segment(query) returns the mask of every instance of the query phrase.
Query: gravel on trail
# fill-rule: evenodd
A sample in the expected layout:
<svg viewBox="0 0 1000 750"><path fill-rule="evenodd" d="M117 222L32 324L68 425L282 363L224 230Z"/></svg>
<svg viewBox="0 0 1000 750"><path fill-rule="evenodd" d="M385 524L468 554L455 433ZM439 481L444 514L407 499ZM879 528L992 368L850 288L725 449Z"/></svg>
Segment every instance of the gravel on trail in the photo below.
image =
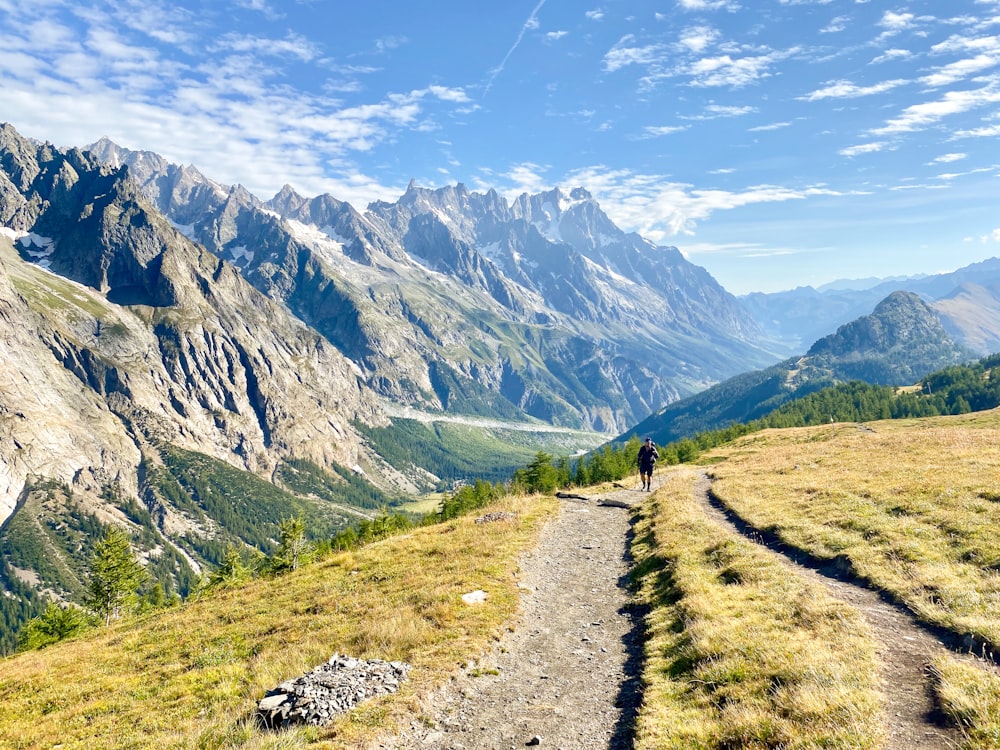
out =
<svg viewBox="0 0 1000 750"><path fill-rule="evenodd" d="M438 690L421 698L422 716L391 738L382 738L380 750L511 750L530 746L567 750L626 750L633 747L632 725L641 701L643 611L633 601L627 587L632 506L641 503L648 493L625 488L599 497L564 499L558 515L545 526L538 546L521 559L522 615L500 642ZM707 514L719 523L769 549L793 570L861 611L877 639L886 716L886 750L942 750L958 747L962 739L957 730L936 723L927 667L935 655L950 651L945 643L898 606L885 602L879 594L833 571L822 571L746 526L711 497L709 478L701 477L691 488Z"/></svg>
<svg viewBox="0 0 1000 750"><path fill-rule="evenodd" d="M641 660L642 612L632 607L626 579L629 567L630 512L622 507L599 505L593 500L563 499L558 515L543 528L540 544L521 559L519 583L523 593L521 619L491 652L470 665L438 691L422 699L426 722L416 722L379 747L396 750L422 748L446 750L507 750L532 746L568 750L623 750L632 747L631 727L640 694L637 681ZM628 505L638 504L647 494L636 489L603 494L600 499Z"/></svg>

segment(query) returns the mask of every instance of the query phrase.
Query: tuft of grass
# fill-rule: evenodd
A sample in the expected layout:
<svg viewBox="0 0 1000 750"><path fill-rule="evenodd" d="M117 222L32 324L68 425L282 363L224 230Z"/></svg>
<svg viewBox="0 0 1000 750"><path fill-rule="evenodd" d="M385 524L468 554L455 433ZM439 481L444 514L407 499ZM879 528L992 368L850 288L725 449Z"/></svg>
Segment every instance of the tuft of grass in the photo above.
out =
<svg viewBox="0 0 1000 750"><path fill-rule="evenodd" d="M934 695L940 709L950 721L962 728L965 738L960 750L1000 750L1000 675L952 657L945 657L935 661L932 668L934 678Z"/></svg>
<svg viewBox="0 0 1000 750"><path fill-rule="evenodd" d="M440 684L471 655L483 652L491 640L498 639L519 605L515 575L517 555L536 539L542 520L558 508L553 498L504 498L495 509L516 512L516 523L474 524L472 516L417 530L300 568L277 579L260 580L130 622L92 632L88 636L0 661L0 699L7 708L0 717L0 735L14 747L111 748L280 748L361 746L383 732L394 731L397 721L411 714L416 697ZM275 734L260 731L251 719L258 700L272 687L325 661L335 652L412 663L411 675L399 693L364 704L325 729L310 728ZM465 606L460 595L477 588L489 592L485 604Z"/></svg>
<svg viewBox="0 0 1000 750"><path fill-rule="evenodd" d="M633 546L638 595L648 606L644 701L637 719L636 749L669 748L692 750L724 748L877 748L882 738L874 643L860 614L797 577L767 553L715 524L701 511L691 493L696 469L675 467L665 471L666 483L642 508Z"/></svg>

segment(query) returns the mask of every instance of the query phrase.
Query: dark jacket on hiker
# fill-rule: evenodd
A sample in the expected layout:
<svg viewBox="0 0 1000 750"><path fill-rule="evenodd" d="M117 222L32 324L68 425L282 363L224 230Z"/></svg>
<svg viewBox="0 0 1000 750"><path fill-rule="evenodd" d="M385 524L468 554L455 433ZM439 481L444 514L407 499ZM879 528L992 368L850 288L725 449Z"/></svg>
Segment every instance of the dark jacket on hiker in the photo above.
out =
<svg viewBox="0 0 1000 750"><path fill-rule="evenodd" d="M648 441L638 449L638 463L640 474L651 474L658 457L658 451L653 443Z"/></svg>

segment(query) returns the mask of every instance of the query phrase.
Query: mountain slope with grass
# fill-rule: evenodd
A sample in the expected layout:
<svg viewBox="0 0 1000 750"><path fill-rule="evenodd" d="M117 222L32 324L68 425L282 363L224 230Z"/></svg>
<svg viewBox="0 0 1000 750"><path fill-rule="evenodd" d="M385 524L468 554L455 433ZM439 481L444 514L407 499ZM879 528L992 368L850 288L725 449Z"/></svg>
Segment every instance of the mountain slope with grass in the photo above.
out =
<svg viewBox="0 0 1000 750"><path fill-rule="evenodd" d="M673 403L646 418L621 436L619 440L635 436L652 436L657 443L664 444L691 437L698 433L760 418L786 403L835 384L855 380L884 385L911 385L924 376L947 366L971 361L975 358L971 351L956 344L947 333L934 310L913 293L895 291L879 303L871 313L842 326L834 333L815 342L805 355L791 358L767 368L738 375L695 395Z"/></svg>
<svg viewBox="0 0 1000 750"><path fill-rule="evenodd" d="M0 698L11 709L0 716L0 734L26 746L125 748L137 746L271 747L278 739L249 719L266 690L323 662L335 651L361 657L404 660L413 666L400 692L363 704L325 728L299 728L280 735L283 746L328 748L409 747L404 738L418 736L439 743L464 732L483 733L482 722L504 708L496 702L477 711L477 701L508 677L490 668L513 630L529 643L551 623L519 620L519 598L537 595L523 588L522 554L531 548L535 570L578 564L589 572L560 571L568 587L581 580L574 626L513 668L538 681L563 679L551 665L561 653L584 678L594 669L585 652L602 646L604 624L588 620L584 609L594 587L618 588L617 572L598 585L592 550L628 533L622 525L591 522L583 536L563 534L550 550L542 526L559 529L560 519L626 511L613 506L596 507L600 499L626 495L642 505L634 536L633 595L645 603L646 647L620 677L632 692L643 685L638 715L617 737L626 748L697 747L714 750L768 746L886 748L900 730L892 696L878 678L885 652L852 604L839 602L716 521L693 501L691 480L707 471L719 503L759 534L775 534L788 549L838 566L901 602L912 618L980 651L997 649L996 564L1000 454L1000 411L968 415L764 431L717 448L698 466L672 467L660 473L652 496L600 485L560 504L550 496L506 497L480 510L322 559L280 576L221 588L200 598L0 662ZM944 650L929 672L915 669L918 693L931 690L940 709L940 732L932 723L910 748L1000 748L1000 675L990 663ZM545 686L504 703L528 720L507 741L529 744L532 711L574 727L571 703ZM441 707L453 684L460 684L466 713L439 716L427 706ZM610 715L624 696L613 689L601 692ZM461 596L477 589L487 593L480 605L465 604ZM485 730L502 733L515 725L491 725Z"/></svg>

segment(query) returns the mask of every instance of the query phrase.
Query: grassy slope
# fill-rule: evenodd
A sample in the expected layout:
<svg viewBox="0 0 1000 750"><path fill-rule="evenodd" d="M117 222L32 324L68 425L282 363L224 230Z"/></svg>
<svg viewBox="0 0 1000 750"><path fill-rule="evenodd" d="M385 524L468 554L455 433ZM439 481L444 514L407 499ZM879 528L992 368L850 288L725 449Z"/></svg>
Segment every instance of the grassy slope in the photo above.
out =
<svg viewBox="0 0 1000 750"><path fill-rule="evenodd" d="M275 581L263 581L63 644L0 661L0 746L218 748L359 747L400 719L418 720L416 700L501 633L517 606L516 554L534 541L541 522L556 508L553 500L504 500L521 514L517 523L475 525L470 517L424 529L318 563ZM789 575L745 541L723 531L700 513L691 496L692 467L661 468L667 485L651 497L637 525L635 548L640 597L652 604L645 670L645 700L638 722L637 748L879 747L880 735L873 645L856 613ZM913 605L925 618L993 640L1000 624L994 596L1000 545L993 539L1000 509L1000 411L962 417L768 431L746 437L707 456L719 495L743 516L817 555L844 555L862 573ZM248 719L260 695L283 679L302 673L337 651L359 656L409 660L415 667L402 693L361 706L328 730L306 729L275 735L260 733ZM1000 679L945 658L936 664L938 696L944 710L965 727L969 749L1000 748ZM462 606L459 595L478 587L491 593L485 607Z"/></svg>
<svg viewBox="0 0 1000 750"><path fill-rule="evenodd" d="M1000 640L1000 525L1000 409L958 416L767 431L746 437L707 456L715 482L712 490L729 506L754 525L778 534L785 542L824 559L840 558L876 586L907 605L918 617L967 638L970 643L996 651ZM1000 748L1000 680L995 671L973 670L948 658L937 662L937 696L945 712L966 729L968 748Z"/></svg>
<svg viewBox="0 0 1000 750"><path fill-rule="evenodd" d="M664 472L665 485L646 504L636 530L635 550L641 598L650 606L644 673L645 695L637 726L636 749L705 750L717 748L878 748L882 737L874 644L860 614L803 581L755 545L713 523L700 509L691 491L697 471L687 467L674 467Z"/></svg>
<svg viewBox="0 0 1000 750"><path fill-rule="evenodd" d="M552 500L507 500L505 507L519 512L518 521L476 525L471 517L423 529L312 565L273 581L264 580L73 641L0 661L0 701L7 707L0 717L0 744L12 747L114 748L351 747L393 725L394 717L412 710L412 697L440 682L470 655L480 653L514 614L518 598L514 575L517 553L533 541L543 519L556 508ZM327 660L335 651L368 658L403 659L415 665L403 692L365 705L327 730L305 729L281 735L261 734L248 719L266 690ZM487 603L477 607L463 605L460 596L477 588L489 592Z"/></svg>

